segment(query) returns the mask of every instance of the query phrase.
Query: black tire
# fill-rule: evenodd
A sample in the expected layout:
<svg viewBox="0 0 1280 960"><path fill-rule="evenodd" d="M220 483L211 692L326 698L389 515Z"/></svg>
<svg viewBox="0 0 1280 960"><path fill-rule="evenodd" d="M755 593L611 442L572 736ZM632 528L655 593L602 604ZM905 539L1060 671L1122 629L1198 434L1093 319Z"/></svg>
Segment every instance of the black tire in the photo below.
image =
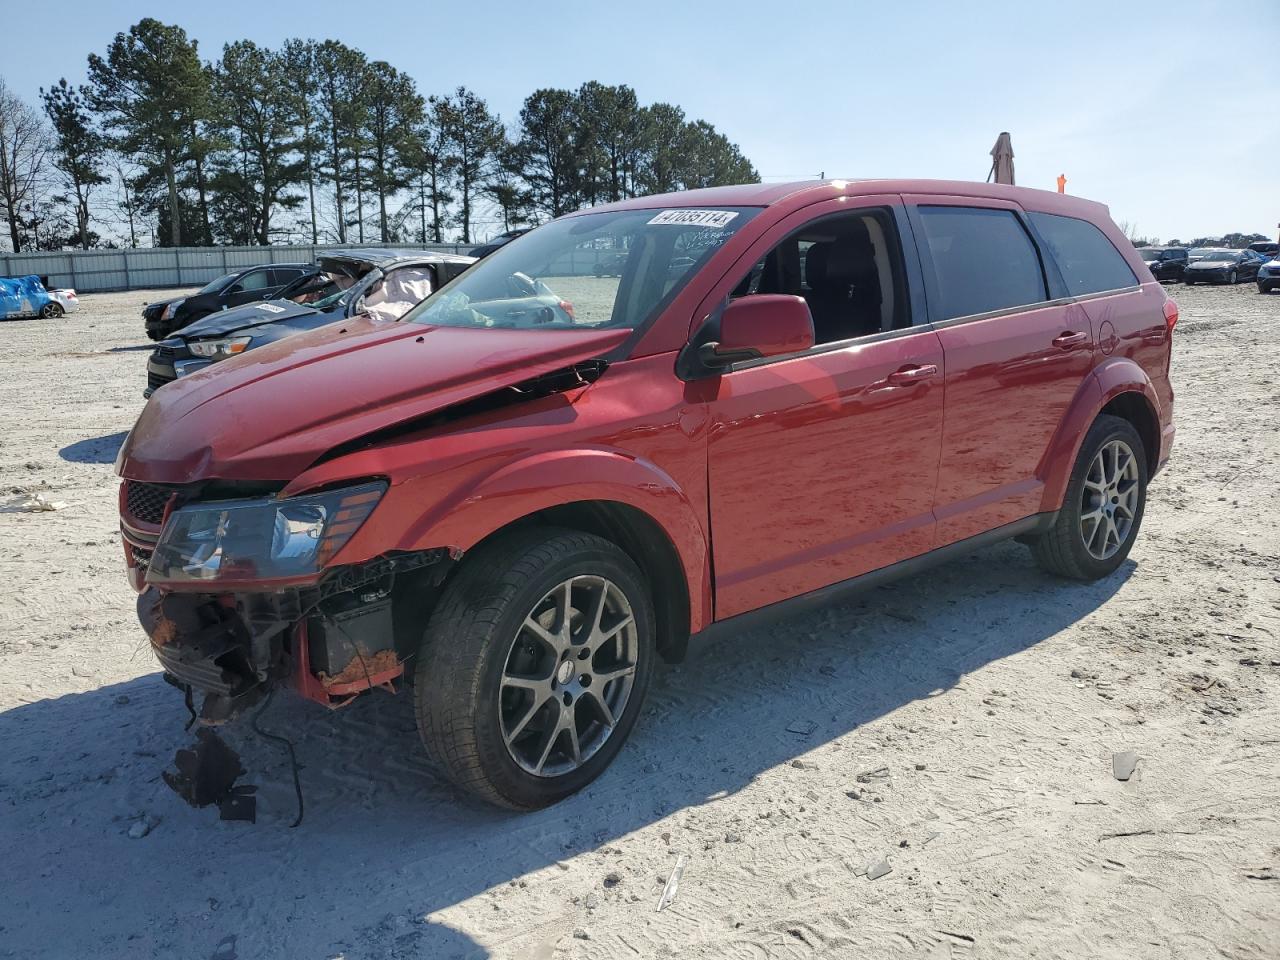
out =
<svg viewBox="0 0 1280 960"><path fill-rule="evenodd" d="M420 646L414 678L415 708L419 733L429 758L454 784L497 806L528 811L551 805L585 787L605 770L622 746L636 720L651 678L656 651L655 620L649 587L635 563L612 542L590 534L553 527L531 527L497 537L468 554L433 611ZM628 642L634 645L635 668L624 706L598 747L580 765L559 775L537 775L519 765L503 734L503 696L510 658L521 655L517 648L525 622L556 586L576 576L606 579L624 594L635 623ZM530 717L548 710L562 717L559 692L527 709ZM551 690L565 660L551 659ZM593 727L588 715L587 728L601 734L606 726ZM560 732L549 736L552 745L562 742ZM576 731L569 745L577 746L582 735ZM606 684L600 684L596 704L605 694ZM594 669L593 656L582 669Z"/></svg>
<svg viewBox="0 0 1280 960"><path fill-rule="evenodd" d="M1231 285L1236 285L1238 282L1238 276L1236 271L1233 270L1229 273L1227 282Z"/></svg>
<svg viewBox="0 0 1280 960"><path fill-rule="evenodd" d="M1144 512L1149 472L1141 438L1129 421L1110 415L1101 415L1095 421L1086 435L1073 468L1061 508L1053 527L1030 544L1035 559L1047 571L1067 578L1088 581L1098 580L1114 572L1126 559L1138 534ZM1137 496L1131 524L1115 552L1101 559L1089 551L1083 532L1082 517L1085 513L1086 480L1091 466L1102 449L1117 440L1128 447L1136 462Z"/></svg>
<svg viewBox="0 0 1280 960"><path fill-rule="evenodd" d="M45 319L58 318L63 316L65 312L64 308L57 302L52 301L42 306L39 316Z"/></svg>

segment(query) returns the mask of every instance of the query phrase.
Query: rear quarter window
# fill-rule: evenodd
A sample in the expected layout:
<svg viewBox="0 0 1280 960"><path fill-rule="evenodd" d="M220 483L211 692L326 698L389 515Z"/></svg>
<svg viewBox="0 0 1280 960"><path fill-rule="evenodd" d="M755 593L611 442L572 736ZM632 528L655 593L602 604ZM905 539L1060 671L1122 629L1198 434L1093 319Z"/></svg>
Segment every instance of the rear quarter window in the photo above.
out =
<svg viewBox="0 0 1280 960"><path fill-rule="evenodd" d="M1040 303L1047 299L1043 271L1038 254L1025 228L1011 211L985 208L954 206L919 206L918 214L933 267L934 283L929 297L931 318L940 321Z"/></svg>
<svg viewBox="0 0 1280 960"><path fill-rule="evenodd" d="M1030 213L1029 217L1058 266L1069 294L1074 295L1089 294L1131 287L1138 284L1137 277L1119 252L1101 230L1088 221L1070 217L1040 213Z"/></svg>

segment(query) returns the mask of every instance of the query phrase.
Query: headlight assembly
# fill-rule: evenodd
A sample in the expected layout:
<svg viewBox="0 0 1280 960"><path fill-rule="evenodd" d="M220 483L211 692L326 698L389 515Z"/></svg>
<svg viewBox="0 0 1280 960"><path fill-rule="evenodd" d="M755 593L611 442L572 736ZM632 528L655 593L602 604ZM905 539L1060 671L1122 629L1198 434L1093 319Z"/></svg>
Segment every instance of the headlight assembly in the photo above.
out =
<svg viewBox="0 0 1280 960"><path fill-rule="evenodd" d="M200 357L221 359L238 354L246 350L253 338L248 336L215 340L195 341L188 344L188 348L194 356Z"/></svg>
<svg viewBox="0 0 1280 960"><path fill-rule="evenodd" d="M280 500L230 500L191 504L173 511L166 522L148 568L147 581L153 584L207 583L211 588L230 582L299 581L314 578L366 521L386 490L386 483L379 481Z"/></svg>

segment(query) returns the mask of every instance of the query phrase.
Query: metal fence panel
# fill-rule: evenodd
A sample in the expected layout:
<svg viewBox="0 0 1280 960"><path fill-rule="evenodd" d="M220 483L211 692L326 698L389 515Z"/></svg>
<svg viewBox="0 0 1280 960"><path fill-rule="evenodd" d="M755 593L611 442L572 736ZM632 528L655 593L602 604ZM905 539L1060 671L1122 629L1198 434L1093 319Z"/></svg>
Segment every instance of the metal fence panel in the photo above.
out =
<svg viewBox="0 0 1280 960"><path fill-rule="evenodd" d="M79 292L100 292L149 288L199 286L224 273L264 263L281 262L312 262L321 251L353 248L386 247L465 254L472 247L463 244L353 243L345 244L155 248L0 254L0 276L47 276L52 287L74 287Z"/></svg>

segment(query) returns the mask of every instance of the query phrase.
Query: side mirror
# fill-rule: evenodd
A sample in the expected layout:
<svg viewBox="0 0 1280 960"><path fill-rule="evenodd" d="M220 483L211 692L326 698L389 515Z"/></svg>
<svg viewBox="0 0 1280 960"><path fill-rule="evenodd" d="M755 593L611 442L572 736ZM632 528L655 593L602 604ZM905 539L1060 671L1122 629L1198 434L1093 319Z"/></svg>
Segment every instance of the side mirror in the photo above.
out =
<svg viewBox="0 0 1280 960"><path fill-rule="evenodd" d="M718 339L702 344L698 349L698 359L708 368L717 369L747 360L790 354L806 350L814 346L815 337L812 319L807 303L802 297L782 294L759 294L732 301L724 310L720 318Z"/></svg>

